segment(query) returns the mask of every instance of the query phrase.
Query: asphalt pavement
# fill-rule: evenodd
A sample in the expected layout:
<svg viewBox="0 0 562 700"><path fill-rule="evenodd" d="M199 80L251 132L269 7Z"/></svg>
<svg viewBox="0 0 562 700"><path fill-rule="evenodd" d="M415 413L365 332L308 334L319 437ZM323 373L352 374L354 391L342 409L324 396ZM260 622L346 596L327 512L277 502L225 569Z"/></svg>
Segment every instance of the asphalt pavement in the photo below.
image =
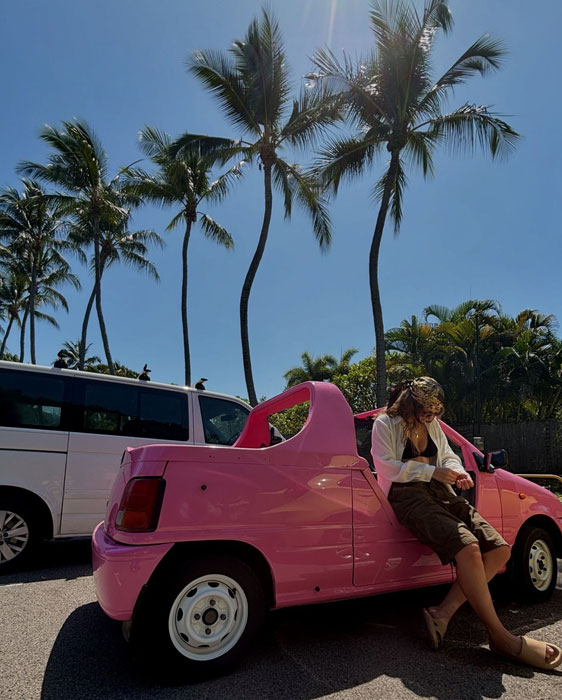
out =
<svg viewBox="0 0 562 700"><path fill-rule="evenodd" d="M187 700L247 700L308 700L326 698L333 700L397 700L419 698L442 700L482 700L490 698L523 698L527 700L562 700L562 671L545 672L514 664L489 653L483 628L468 606L461 608L450 625L444 647L437 653L427 648L420 608L436 602L443 589L430 589L278 611L269 615L261 638L240 667L228 675L201 683L157 681L148 677L133 662L119 625L105 616L95 601L88 540L50 543L36 568L0 578L0 700L114 700ZM511 631L562 644L562 566L559 566L558 587L548 604L523 606L509 601L497 602L500 617Z"/></svg>

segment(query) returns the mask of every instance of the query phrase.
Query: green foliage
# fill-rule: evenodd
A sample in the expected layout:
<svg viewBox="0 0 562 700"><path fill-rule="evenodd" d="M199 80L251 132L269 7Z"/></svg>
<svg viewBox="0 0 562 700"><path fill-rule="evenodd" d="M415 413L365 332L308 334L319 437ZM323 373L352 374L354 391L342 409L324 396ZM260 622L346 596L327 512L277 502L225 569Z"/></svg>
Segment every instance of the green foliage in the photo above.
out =
<svg viewBox="0 0 562 700"><path fill-rule="evenodd" d="M297 434L302 428L308 415L309 407L309 400L303 403L281 412L271 415L268 421L278 429L283 436L287 439Z"/></svg>

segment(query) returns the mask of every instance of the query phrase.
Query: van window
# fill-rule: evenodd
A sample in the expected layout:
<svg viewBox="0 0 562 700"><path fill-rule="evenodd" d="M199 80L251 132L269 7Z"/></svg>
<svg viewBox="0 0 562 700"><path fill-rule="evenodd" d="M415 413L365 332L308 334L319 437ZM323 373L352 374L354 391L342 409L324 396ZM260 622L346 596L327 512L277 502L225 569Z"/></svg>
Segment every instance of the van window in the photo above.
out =
<svg viewBox="0 0 562 700"><path fill-rule="evenodd" d="M187 397L176 392L145 389L140 391L139 430L137 434L140 437L148 437L157 439L188 440Z"/></svg>
<svg viewBox="0 0 562 700"><path fill-rule="evenodd" d="M136 418L137 414L138 392L137 388L123 385L93 381L86 383L84 398L84 431L88 432L124 435L131 435L130 428L131 424Z"/></svg>
<svg viewBox="0 0 562 700"><path fill-rule="evenodd" d="M199 401L206 442L210 444L231 445L235 442L242 430L249 414L249 410L243 406L228 400L205 396L199 396Z"/></svg>
<svg viewBox="0 0 562 700"><path fill-rule="evenodd" d="M65 395L66 379L60 376L48 376L38 373L6 370L2 369L0 373L0 425L10 427L36 428L57 430L62 428L62 418Z"/></svg>
<svg viewBox="0 0 562 700"><path fill-rule="evenodd" d="M92 380L81 381L83 385L83 423L80 429L84 432L147 438L175 440L188 440L188 430L187 396L176 392Z"/></svg>

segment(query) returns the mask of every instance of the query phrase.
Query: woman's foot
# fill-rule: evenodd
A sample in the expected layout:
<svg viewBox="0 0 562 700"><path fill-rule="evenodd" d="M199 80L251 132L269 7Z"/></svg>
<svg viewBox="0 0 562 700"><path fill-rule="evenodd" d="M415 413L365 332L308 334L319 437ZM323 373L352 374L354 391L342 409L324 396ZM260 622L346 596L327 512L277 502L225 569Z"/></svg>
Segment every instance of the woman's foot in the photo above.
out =
<svg viewBox="0 0 562 700"><path fill-rule="evenodd" d="M436 617L430 612L436 608L431 608L425 609L424 607L423 612L424 620L426 624L429 645L435 650L438 650L442 644L447 628L448 620Z"/></svg>
<svg viewBox="0 0 562 700"><path fill-rule="evenodd" d="M491 651L509 657L520 658L523 650L523 637L509 634L508 636L504 636L500 639L493 640L491 637L489 642ZM556 648L546 643L544 653L544 661L547 663L555 659L559 652Z"/></svg>

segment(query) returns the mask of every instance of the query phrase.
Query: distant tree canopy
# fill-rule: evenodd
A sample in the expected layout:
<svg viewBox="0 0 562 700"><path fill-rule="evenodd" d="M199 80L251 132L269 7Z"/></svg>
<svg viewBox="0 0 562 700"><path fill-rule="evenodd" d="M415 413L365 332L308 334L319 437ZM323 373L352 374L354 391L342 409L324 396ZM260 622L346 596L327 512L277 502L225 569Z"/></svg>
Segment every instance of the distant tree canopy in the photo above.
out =
<svg viewBox="0 0 562 700"><path fill-rule="evenodd" d="M406 378L425 375L432 376L442 384L446 397L446 421L452 424L499 423L556 419L562 418L562 340L555 334L558 324L554 315L544 315L533 309L523 309L515 318L504 314L499 303L492 300L469 300L452 309L436 305L425 308L421 319L414 315L386 332L386 365L389 387ZM374 354L349 366L344 374L333 374L330 380L339 387L356 414L376 407L376 362ZM285 436L294 435L303 426L308 410L303 404L273 417L272 421Z"/></svg>

